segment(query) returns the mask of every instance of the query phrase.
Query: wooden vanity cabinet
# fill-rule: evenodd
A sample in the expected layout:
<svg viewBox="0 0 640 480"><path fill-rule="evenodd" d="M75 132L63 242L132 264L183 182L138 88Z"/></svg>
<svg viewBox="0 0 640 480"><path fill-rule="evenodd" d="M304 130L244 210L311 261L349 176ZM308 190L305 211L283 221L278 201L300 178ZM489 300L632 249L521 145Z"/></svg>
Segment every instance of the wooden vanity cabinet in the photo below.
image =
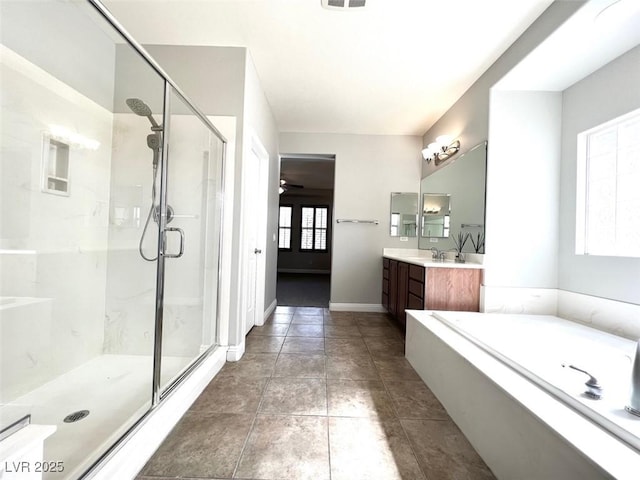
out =
<svg viewBox="0 0 640 480"><path fill-rule="evenodd" d="M405 309L424 310L479 311L480 295L480 287L482 280L482 270L472 268L425 267L395 260L383 258L383 277L382 304L387 310L398 322L403 329L407 323Z"/></svg>

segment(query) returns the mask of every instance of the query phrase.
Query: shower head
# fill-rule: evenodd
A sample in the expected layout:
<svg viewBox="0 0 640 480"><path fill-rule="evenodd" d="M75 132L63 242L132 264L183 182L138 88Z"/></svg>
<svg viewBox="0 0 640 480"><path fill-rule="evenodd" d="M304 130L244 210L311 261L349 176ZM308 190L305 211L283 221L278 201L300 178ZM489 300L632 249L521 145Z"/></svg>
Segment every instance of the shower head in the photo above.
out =
<svg viewBox="0 0 640 480"><path fill-rule="evenodd" d="M158 124L152 116L152 112L150 108L146 103L141 100L137 98L127 98L126 101L127 106L136 114L140 116L144 116L148 118L152 125L152 129L155 128L160 128Z"/></svg>

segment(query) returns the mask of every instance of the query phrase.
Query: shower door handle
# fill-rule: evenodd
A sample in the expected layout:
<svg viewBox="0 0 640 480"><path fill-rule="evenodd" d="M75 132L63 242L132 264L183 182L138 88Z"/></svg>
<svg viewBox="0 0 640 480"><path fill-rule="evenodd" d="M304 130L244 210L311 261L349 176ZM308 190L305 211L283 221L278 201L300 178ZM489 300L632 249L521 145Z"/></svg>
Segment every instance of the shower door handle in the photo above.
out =
<svg viewBox="0 0 640 480"><path fill-rule="evenodd" d="M165 258L179 258L183 256L184 252L185 235L183 229L176 227L168 227L164 229L165 235L163 246L163 254ZM180 237L180 241L179 252L176 254L169 254L164 251L164 246L166 246L166 232L177 232Z"/></svg>

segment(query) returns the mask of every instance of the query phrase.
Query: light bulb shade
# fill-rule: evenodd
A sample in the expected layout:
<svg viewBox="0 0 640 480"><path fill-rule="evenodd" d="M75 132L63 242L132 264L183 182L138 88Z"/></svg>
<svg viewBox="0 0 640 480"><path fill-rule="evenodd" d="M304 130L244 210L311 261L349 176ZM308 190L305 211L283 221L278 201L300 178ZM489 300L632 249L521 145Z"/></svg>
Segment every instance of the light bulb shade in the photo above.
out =
<svg viewBox="0 0 640 480"><path fill-rule="evenodd" d="M453 140L453 136L449 135L441 135L436 138L436 142L439 146L443 148L443 149L451 144Z"/></svg>

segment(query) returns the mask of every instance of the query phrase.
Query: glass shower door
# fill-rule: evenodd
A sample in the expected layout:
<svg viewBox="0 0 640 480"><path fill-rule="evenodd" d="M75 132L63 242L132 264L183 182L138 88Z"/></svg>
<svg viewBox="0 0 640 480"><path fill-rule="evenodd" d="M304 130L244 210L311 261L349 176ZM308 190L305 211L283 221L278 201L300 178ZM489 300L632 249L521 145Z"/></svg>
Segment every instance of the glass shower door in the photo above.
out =
<svg viewBox="0 0 640 480"><path fill-rule="evenodd" d="M168 119L169 127L166 186L166 205L164 209L166 224L164 242L164 283L160 389L165 390L198 357L217 343L217 304L219 237L221 218L221 201L223 145L210 127L201 120L184 101L178 92L172 89L169 100Z"/></svg>
<svg viewBox="0 0 640 480"><path fill-rule="evenodd" d="M154 199L154 140L162 133L153 126L162 123L165 81L134 48L87 3L73 0L0 1L0 62L0 334L0 430L30 413L32 424L56 426L55 432L45 441L43 459L61 467L43 474L46 480L77 479L150 409L151 405L158 229L152 219L145 230L145 217Z"/></svg>

